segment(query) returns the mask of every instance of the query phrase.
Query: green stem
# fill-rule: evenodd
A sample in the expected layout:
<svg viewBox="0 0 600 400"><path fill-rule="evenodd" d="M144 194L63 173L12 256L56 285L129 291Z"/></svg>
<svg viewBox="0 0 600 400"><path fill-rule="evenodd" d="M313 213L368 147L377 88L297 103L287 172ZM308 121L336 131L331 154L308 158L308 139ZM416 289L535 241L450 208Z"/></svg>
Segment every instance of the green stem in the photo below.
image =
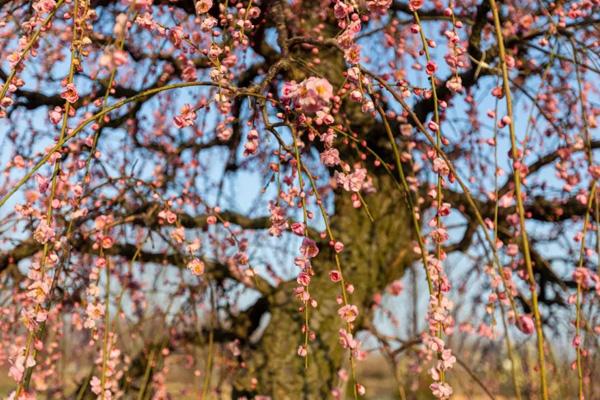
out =
<svg viewBox="0 0 600 400"><path fill-rule="evenodd" d="M539 374L542 398L544 400L548 400L548 395L544 349L544 337L542 329L542 323L539 309L536 285L530 253L528 236L526 226L526 221L521 184L521 173L520 168L514 168L514 177L515 191L522 243L523 253L529 281L532 298L532 308L534 313L538 350ZM506 62L506 54L497 4L495 0L489 0L492 11L499 51L499 55L503 82L503 88L506 101L507 114L510 119L509 128L512 158L515 164L520 158L515 131L511 94L509 82L508 69Z"/></svg>

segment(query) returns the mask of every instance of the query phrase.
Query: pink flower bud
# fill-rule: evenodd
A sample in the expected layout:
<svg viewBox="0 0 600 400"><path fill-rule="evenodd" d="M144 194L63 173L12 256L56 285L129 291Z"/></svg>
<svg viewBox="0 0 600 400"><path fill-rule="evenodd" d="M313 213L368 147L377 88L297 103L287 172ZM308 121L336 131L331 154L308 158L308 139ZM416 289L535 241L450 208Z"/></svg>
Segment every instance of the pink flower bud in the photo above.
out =
<svg viewBox="0 0 600 400"><path fill-rule="evenodd" d="M535 327L534 322L531 316L529 315L524 314L524 315L519 316L517 324L517 326L521 332L525 334L530 335L534 332Z"/></svg>

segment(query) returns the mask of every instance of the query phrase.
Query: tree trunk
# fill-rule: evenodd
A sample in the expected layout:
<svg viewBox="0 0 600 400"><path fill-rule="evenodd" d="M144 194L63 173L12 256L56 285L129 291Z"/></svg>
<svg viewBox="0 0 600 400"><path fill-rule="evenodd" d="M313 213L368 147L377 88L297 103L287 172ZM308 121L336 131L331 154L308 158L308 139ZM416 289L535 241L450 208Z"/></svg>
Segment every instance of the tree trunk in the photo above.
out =
<svg viewBox="0 0 600 400"><path fill-rule="evenodd" d="M338 331L345 326L337 314L339 306L336 302L336 297L340 292L340 284L329 281L328 272L337 268L330 249L321 247L321 252L313 263L315 275L310 285L310 293L319 303L317 308L310 310L310 329L316 333L316 339L309 344L308 369L304 366L304 359L297 355L297 348L305 340L301 328L305 317L298 309L301 303L293 297L293 289L296 285L295 281L285 282L269 299L269 323L255 349L249 352L248 369L241 372L235 384L237 391L234 396L258 394L270 396L274 399L329 399L331 390L339 386L337 375L339 368L348 367L348 352L343 350L338 342ZM406 205L388 177L378 177L376 184L379 191L366 197L374 222L370 221L364 209L353 209L349 193L337 193L335 200L335 214L332 218L332 228L336 239L341 240L346 246L341 255L344 276L356 289L348 300L359 307L361 313L356 325L359 330L364 318L369 318L373 295L382 290L392 281L401 277L406 267L414 258L411 248L411 224ZM259 381L255 390L250 390L252 377Z"/></svg>

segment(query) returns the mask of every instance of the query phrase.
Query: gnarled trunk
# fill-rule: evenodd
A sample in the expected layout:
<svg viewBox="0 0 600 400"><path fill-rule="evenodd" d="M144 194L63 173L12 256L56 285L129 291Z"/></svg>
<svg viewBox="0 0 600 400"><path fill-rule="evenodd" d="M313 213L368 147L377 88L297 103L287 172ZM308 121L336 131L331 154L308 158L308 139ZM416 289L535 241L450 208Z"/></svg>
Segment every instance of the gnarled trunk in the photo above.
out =
<svg viewBox="0 0 600 400"><path fill-rule="evenodd" d="M335 299L340 292L340 284L329 281L329 271L336 269L332 251L321 246L321 252L313 263L315 275L310 285L310 293L319 303L317 308L310 310L310 329L316 333L316 339L309 344L308 366L305 370L305 360L297 355L297 347L303 343L304 336L300 329L304 322L304 315L298 309L300 302L292 295L296 281L285 282L268 300L270 319L264 333L254 349L249 352L248 370L241 372L235 384L237 391L234 398L244 394L257 394L268 395L275 399L312 399L329 398L331 390L339 386L337 373L340 368L347 367L349 354L340 347L338 330L345 326L337 314L339 307ZM335 203L335 214L332 218L332 227L335 237L346 245L341 257L344 276L356 289L348 300L359 307L361 313L356 325L359 330L371 307L373 295L386 287L389 283L403 275L406 267L414 258L411 248L411 224L406 205L388 177L378 177L375 182L379 192L368 196L366 201L373 205L369 210L375 221L371 222L364 209L353 209L348 192L336 194ZM259 381L255 390L250 390L252 377Z"/></svg>

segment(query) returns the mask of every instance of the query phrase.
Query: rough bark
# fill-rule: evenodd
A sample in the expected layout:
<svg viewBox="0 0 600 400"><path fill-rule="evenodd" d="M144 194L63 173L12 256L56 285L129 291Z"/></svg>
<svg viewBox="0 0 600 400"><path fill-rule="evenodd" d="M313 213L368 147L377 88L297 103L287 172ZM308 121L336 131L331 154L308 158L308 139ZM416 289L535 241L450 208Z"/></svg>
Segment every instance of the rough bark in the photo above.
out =
<svg viewBox="0 0 600 400"><path fill-rule="evenodd" d="M248 371L241 372L236 382L235 398L256 393L271 396L275 399L306 399L329 398L331 390L339 384L336 373L339 369L348 366L348 353L342 349L338 342L338 330L344 326L337 314L339 306L336 302L336 297L340 292L340 285L329 280L328 273L336 268L332 253L328 248L323 248L314 263L315 276L310 286L311 295L320 301L318 307L310 311L310 329L316 332L316 340L310 343L308 369L304 368L304 359L296 355L296 350L304 339L300 329L304 321L304 315L298 309L300 302L292 296L295 281L285 282L269 299L269 323L256 347L248 352ZM344 274L355 287L350 301L363 312L356 324L359 329L363 318L371 307L373 295L404 273L406 267L413 259L411 240L410 217L406 206L388 177L381 177L377 179L378 192L367 197L374 221L371 222L365 211L353 208L348 194L337 194L335 201L335 215L332 220L332 228L335 236L347 246L342 255L342 266ZM252 377L258 378L258 388L250 390Z"/></svg>

